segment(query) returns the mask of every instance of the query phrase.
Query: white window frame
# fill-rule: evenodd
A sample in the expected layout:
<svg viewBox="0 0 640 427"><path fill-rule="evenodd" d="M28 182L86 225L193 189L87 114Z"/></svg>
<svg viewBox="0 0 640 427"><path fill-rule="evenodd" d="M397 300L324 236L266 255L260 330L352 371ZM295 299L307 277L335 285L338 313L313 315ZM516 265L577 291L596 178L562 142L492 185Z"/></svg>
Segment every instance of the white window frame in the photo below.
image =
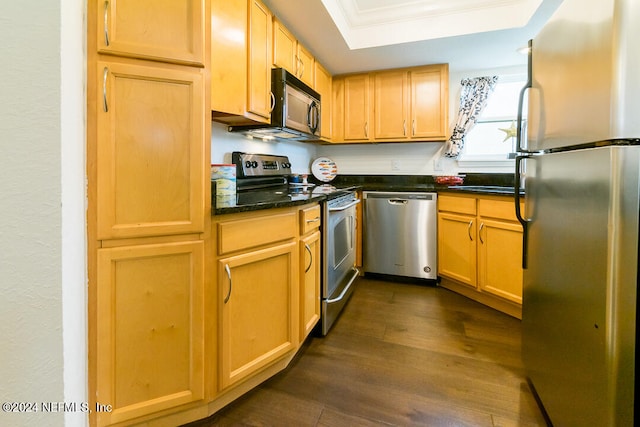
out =
<svg viewBox="0 0 640 427"><path fill-rule="evenodd" d="M503 168L512 170L514 166L514 159L510 159L505 155L488 154L486 155L471 155L466 153L467 143L466 143L457 161L459 167L467 169L478 168ZM499 76L498 85L506 83L522 82L523 88L527 78L526 74L508 74ZM505 117L492 117L487 120L479 120L478 123L493 121L512 121L517 119L517 111L514 111L513 116ZM488 102L492 102L490 97Z"/></svg>

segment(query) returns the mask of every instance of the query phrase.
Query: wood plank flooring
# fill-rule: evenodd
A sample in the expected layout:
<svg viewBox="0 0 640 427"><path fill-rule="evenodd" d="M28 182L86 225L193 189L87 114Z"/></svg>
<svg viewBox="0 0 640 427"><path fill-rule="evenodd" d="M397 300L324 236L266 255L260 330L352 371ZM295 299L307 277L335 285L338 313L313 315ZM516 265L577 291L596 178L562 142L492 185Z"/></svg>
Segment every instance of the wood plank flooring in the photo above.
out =
<svg viewBox="0 0 640 427"><path fill-rule="evenodd" d="M521 330L520 321L440 287L380 281L360 278L357 288L339 319L326 338L312 337L307 341L297 357L287 369L209 418L189 425L193 427L222 426L429 426L546 426L545 421L525 380L520 355Z"/></svg>

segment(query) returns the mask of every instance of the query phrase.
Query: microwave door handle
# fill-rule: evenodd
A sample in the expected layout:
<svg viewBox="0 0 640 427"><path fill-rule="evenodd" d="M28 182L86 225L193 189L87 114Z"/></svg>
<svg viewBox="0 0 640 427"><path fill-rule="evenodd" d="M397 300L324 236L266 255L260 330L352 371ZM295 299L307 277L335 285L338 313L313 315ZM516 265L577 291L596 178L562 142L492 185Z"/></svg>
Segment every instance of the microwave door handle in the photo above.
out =
<svg viewBox="0 0 640 427"><path fill-rule="evenodd" d="M315 134L317 130L318 121L317 119L318 113L317 105L314 99L308 106L307 117L307 124L312 134Z"/></svg>

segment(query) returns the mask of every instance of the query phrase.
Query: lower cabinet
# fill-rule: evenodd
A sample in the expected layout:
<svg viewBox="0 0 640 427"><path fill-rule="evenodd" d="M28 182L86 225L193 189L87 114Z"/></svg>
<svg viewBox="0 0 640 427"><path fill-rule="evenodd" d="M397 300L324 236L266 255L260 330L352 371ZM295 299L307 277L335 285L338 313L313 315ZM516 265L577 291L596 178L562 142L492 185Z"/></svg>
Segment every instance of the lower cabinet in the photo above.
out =
<svg viewBox="0 0 640 427"><path fill-rule="evenodd" d="M320 319L320 209L318 204L300 206L217 216L212 217L216 248L214 266L217 288L217 354L219 379L217 398L224 397L229 390L233 393L250 389L256 377L285 366Z"/></svg>
<svg viewBox="0 0 640 427"><path fill-rule="evenodd" d="M438 201L438 246L439 272L444 286L520 319L521 313L523 275L522 264L522 227L515 217L515 209L511 198L499 196L484 196L441 194Z"/></svg>
<svg viewBox="0 0 640 427"><path fill-rule="evenodd" d="M221 363L220 374L221 388L224 389L240 381L296 348L298 343L296 315L297 293L295 276L296 272L296 242L291 241L218 260L219 305L220 359Z"/></svg>
<svg viewBox="0 0 640 427"><path fill-rule="evenodd" d="M187 241L105 248L99 249L97 258L96 331L97 340L96 355L96 405L105 405L102 411L96 411L97 425L110 425L203 400L205 396L204 351L204 241Z"/></svg>

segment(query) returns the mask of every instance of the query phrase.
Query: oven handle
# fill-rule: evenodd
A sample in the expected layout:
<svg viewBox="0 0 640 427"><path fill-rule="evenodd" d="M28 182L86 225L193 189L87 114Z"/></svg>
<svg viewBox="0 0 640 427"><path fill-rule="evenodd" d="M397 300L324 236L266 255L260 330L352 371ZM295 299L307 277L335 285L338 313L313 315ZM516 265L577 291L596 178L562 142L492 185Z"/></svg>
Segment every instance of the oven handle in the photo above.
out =
<svg viewBox="0 0 640 427"><path fill-rule="evenodd" d="M360 201L361 200L357 199L352 202L348 204L343 206L333 207L329 207L329 212L343 211L356 205L360 203Z"/></svg>
<svg viewBox="0 0 640 427"><path fill-rule="evenodd" d="M339 301L343 299L345 295L351 287L356 278L359 276L359 272L358 268L353 267L354 273L348 284L345 287L339 296L335 298L331 299L327 299L326 302L327 304L331 304Z"/></svg>

